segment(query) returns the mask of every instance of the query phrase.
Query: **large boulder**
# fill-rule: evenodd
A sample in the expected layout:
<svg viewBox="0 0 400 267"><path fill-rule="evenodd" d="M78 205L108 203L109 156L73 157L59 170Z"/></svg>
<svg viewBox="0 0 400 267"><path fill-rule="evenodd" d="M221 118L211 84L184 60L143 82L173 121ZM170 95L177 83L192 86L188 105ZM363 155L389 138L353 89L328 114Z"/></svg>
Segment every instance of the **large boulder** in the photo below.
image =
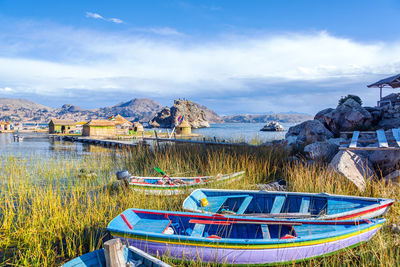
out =
<svg viewBox="0 0 400 267"><path fill-rule="evenodd" d="M310 143L313 143L317 141L324 141L328 139L333 138L333 134L327 129L324 126L320 121L316 120L309 120L302 123L289 128L288 132L286 133L285 138L289 145L295 144L300 145L306 145Z"/></svg>
<svg viewBox="0 0 400 267"><path fill-rule="evenodd" d="M378 107L364 107L364 109L368 111L371 114L372 118L372 124L375 125L376 125L382 120L384 113L383 109L382 109Z"/></svg>
<svg viewBox="0 0 400 267"><path fill-rule="evenodd" d="M325 118L326 114L327 114L333 111L335 109L331 108L327 108L325 109L320 111L315 115L314 120L318 120L319 121L326 126L326 123Z"/></svg>
<svg viewBox="0 0 400 267"><path fill-rule="evenodd" d="M366 179L372 179L375 175L373 168L369 161L365 158L351 151L344 150L338 152L334 157L330 163L329 167L345 177L352 182L357 186L359 190L363 191L366 186Z"/></svg>
<svg viewBox="0 0 400 267"><path fill-rule="evenodd" d="M339 135L340 131L344 131L358 129L366 129L372 125L373 121L372 115L357 102L351 98L346 101L335 109L330 110L326 109L316 114L316 118L320 121L332 132L337 136Z"/></svg>
<svg viewBox="0 0 400 267"><path fill-rule="evenodd" d="M378 172L382 172L383 175L386 175L393 171L397 169L397 168L400 164L400 151L382 151L376 150L378 151L373 151L369 156L369 160L375 167L375 168Z"/></svg>
<svg viewBox="0 0 400 267"><path fill-rule="evenodd" d="M199 105L191 101L187 100L175 100L174 105L170 108L166 107L157 114L149 123L151 125L156 125L156 123L163 128L172 128L178 124L178 116L183 115L186 122L188 122L192 128L199 128L210 127L209 123L207 119L206 114L200 107Z"/></svg>
<svg viewBox="0 0 400 267"><path fill-rule="evenodd" d="M339 146L333 142L327 141L324 141L320 142L316 142L305 146L304 151L308 159L310 159L316 161L325 161L329 162L335 155L338 151Z"/></svg>

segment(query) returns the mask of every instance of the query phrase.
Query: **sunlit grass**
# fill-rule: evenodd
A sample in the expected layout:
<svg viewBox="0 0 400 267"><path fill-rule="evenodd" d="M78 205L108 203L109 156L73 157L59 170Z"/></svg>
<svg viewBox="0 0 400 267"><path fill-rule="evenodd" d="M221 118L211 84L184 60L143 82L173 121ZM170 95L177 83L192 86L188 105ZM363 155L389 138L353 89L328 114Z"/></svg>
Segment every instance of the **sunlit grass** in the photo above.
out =
<svg viewBox="0 0 400 267"><path fill-rule="evenodd" d="M0 182L0 265L29 266L57 266L75 257L102 247L103 242L109 238L106 227L110 220L126 209L131 207L179 211L186 195L170 197L149 196L115 185L115 171L125 169L137 175L158 176L154 169L156 165L171 175L210 175L246 170L246 176L234 183L217 186L219 187L239 189L256 189L255 184L268 182L280 178L287 179L290 191L315 192L322 192L393 198L398 198L400 191L398 187L377 181L369 181L365 193L358 192L355 186L330 171L323 165L287 164L288 152L281 147L206 147L202 145L164 145L159 149L139 148L118 153L109 153L107 149L81 158L74 156L60 156L46 160L34 155L23 158L8 156L1 157ZM347 250L336 255L305 262L301 265L314 266L392 266L399 265L400 253L399 247L400 237L385 228L372 240L358 248ZM399 222L400 211L397 202L387 216L390 222ZM162 258L173 265L211 266L197 262L184 263Z"/></svg>

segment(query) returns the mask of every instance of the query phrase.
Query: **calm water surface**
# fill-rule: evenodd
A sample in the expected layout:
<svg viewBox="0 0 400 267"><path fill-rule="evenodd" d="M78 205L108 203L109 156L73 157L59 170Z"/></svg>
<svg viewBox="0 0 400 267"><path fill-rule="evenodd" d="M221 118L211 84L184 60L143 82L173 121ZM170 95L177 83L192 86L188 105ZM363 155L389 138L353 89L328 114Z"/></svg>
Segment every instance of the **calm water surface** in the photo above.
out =
<svg viewBox="0 0 400 267"><path fill-rule="evenodd" d="M13 142L13 134L0 134L0 155L9 155L22 156L40 155L44 157L64 156L81 157L79 156L100 152L113 153L113 150L101 147L79 143L75 143L59 141L55 141L48 138L47 134L27 133L22 133L25 139L21 142ZM211 128L194 129L193 132L201 134L208 138L212 138L216 137L219 140L229 140L236 141L241 140L246 142L250 142L255 138L263 142L282 139L284 138L286 132L261 132L260 130L264 125L264 123L228 123L224 124L211 124ZM295 124L282 123L285 129L287 129Z"/></svg>

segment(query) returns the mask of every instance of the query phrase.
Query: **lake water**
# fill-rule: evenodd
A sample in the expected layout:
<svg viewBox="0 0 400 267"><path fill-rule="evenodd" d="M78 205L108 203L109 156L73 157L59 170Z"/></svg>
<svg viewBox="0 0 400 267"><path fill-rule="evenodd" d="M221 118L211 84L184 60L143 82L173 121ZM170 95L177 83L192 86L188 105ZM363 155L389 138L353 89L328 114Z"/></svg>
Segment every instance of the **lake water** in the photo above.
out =
<svg viewBox="0 0 400 267"><path fill-rule="evenodd" d="M99 153L112 153L112 150L98 146L84 144L76 142L77 143L49 140L46 134L27 133L25 134L20 134L25 136L23 142L13 142L13 134L0 134L0 155L10 155L23 156L35 154L39 154L45 157L51 157L69 154L75 157L79 157L86 154ZM263 142L282 139L284 138L286 132L261 132L260 130L264 125L264 123L228 123L224 124L211 124L211 128L194 129L193 132L201 134L208 138L212 138L216 137L219 140L237 141L239 140L249 142L255 138ZM283 127L286 129L294 125L282 123Z"/></svg>
<svg viewBox="0 0 400 267"><path fill-rule="evenodd" d="M242 140L246 142L250 142L253 138L257 138L263 142L284 139L287 129L294 125L293 123L280 123L285 128L285 132L266 132L260 131L266 123L225 123L223 124L211 124L210 128L193 129L192 132L201 134L208 138L216 137L217 139L236 140Z"/></svg>

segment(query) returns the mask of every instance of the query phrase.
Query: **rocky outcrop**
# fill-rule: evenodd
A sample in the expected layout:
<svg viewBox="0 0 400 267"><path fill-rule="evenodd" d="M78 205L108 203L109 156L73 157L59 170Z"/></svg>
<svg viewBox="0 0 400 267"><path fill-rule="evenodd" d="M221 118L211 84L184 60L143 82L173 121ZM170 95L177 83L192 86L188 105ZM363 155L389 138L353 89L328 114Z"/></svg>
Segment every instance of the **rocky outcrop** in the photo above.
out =
<svg viewBox="0 0 400 267"><path fill-rule="evenodd" d="M277 122L267 122L267 124L259 131L285 131L284 127L280 124Z"/></svg>
<svg viewBox="0 0 400 267"><path fill-rule="evenodd" d="M339 135L340 131L345 131L359 129L365 129L372 126L373 120L372 115L357 102L350 98L345 102L341 105L340 105L335 109L326 109L318 113L315 117L318 121L322 122L324 126L337 136Z"/></svg>
<svg viewBox="0 0 400 267"><path fill-rule="evenodd" d="M315 161L326 161L328 162L332 160L332 159L338 151L339 145L337 145L334 141L326 140L328 141L316 142L305 146L304 151L308 159Z"/></svg>
<svg viewBox="0 0 400 267"><path fill-rule="evenodd" d="M389 183L390 182L397 184L399 184L400 182L400 170L395 170L397 171L394 171L390 173L383 178L385 182Z"/></svg>
<svg viewBox="0 0 400 267"><path fill-rule="evenodd" d="M321 122L317 120L309 120L297 125L290 128L289 129L285 136L285 139L289 145L295 144L298 145L305 145L319 141L325 141L329 139L334 137L332 132L325 128Z"/></svg>
<svg viewBox="0 0 400 267"><path fill-rule="evenodd" d="M352 182L357 186L360 191L364 191L366 186L366 179L372 179L375 175L373 168L367 159L351 151L339 151L334 157L330 163L329 167L343 176Z"/></svg>
<svg viewBox="0 0 400 267"><path fill-rule="evenodd" d="M206 119L209 123L224 123L224 121L222 117L221 117L216 113L212 110L202 105L195 103L194 103L200 110L204 111Z"/></svg>
<svg viewBox="0 0 400 267"><path fill-rule="evenodd" d="M209 123L207 120L205 112L199 108L197 104L191 101L187 100L175 100L174 105L170 108L166 107L159 112L149 123L151 125L155 128L157 124L163 128L172 128L177 125L179 115L183 115L186 121L190 124L192 128L199 128L210 127Z"/></svg>

